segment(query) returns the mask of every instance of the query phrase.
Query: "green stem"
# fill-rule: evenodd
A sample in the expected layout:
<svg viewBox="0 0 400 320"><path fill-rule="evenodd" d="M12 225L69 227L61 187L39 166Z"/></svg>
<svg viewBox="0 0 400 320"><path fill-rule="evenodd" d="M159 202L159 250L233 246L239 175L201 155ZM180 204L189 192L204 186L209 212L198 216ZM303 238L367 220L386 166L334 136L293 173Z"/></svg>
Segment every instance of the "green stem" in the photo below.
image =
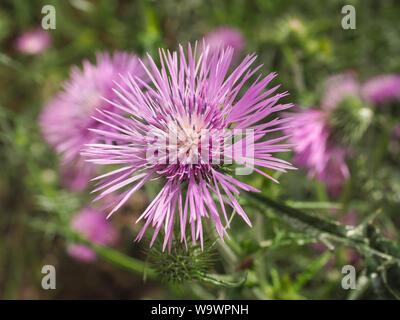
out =
<svg viewBox="0 0 400 320"><path fill-rule="evenodd" d="M28 219L25 220L29 225L35 229L43 231L51 230L54 233L77 242L88 246L94 250L99 257L118 267L139 275L142 275L146 278L153 279L157 279L157 273L152 269L147 267L145 262L126 255L114 249L104 246L96 244L84 238L84 237L68 228L62 227L55 223L47 222L46 223L39 219Z"/></svg>
<svg viewBox="0 0 400 320"><path fill-rule="evenodd" d="M142 275L146 278L153 279L157 279L157 274L154 270L146 266L144 262L126 255L118 251L108 247L99 245L91 242L78 235L79 239L79 243L80 242L88 246L94 250L98 256L112 264L116 266L136 274Z"/></svg>
<svg viewBox="0 0 400 320"><path fill-rule="evenodd" d="M293 227L312 235L322 241L338 243L354 248L365 256L371 256L390 263L396 263L400 266L400 246L384 238L374 226L370 223L356 227L347 226L337 222L328 220L317 216L313 214L296 209L277 202L263 195L254 193L247 193L252 204L263 211L267 209L273 209L279 216Z"/></svg>
<svg viewBox="0 0 400 320"><path fill-rule="evenodd" d="M28 218L24 221L26 222L35 229L43 231L50 230L55 234L68 238L78 243L84 244L94 250L99 257L113 265L139 275L143 275L144 280L145 279L159 280L159 277L156 271L146 266L146 262L136 259L114 249L104 246L96 244L84 238L84 237L68 228L62 227L55 223L49 222L42 221L44 220ZM221 285L227 287L234 287L242 285L246 279L246 274L242 272L237 272L229 275L209 274L199 272L198 275L200 280L218 285Z"/></svg>
<svg viewBox="0 0 400 320"><path fill-rule="evenodd" d="M37 73L33 74L28 71L22 64L14 60L5 54L4 53L0 53L0 63L14 70L23 74L28 78L33 80L35 82L40 83L43 79L43 77Z"/></svg>

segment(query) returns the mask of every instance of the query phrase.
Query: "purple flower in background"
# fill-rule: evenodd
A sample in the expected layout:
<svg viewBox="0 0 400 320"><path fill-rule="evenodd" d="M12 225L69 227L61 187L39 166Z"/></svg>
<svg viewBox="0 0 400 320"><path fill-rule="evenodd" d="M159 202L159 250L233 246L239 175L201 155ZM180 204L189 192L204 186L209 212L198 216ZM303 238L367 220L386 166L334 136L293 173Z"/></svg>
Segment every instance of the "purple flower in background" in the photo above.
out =
<svg viewBox="0 0 400 320"><path fill-rule="evenodd" d="M244 48L245 42L243 37L240 31L236 29L232 28L224 27L220 27L205 35L205 43L209 46L211 53L218 51L221 49L226 49L231 46L234 50L234 56L237 57L238 53Z"/></svg>
<svg viewBox="0 0 400 320"><path fill-rule="evenodd" d="M326 87L321 103L321 108L325 110L330 110L334 109L349 96L360 96L360 90L361 90L359 82L357 80L355 72L349 72L342 74L334 75L327 79L325 87Z"/></svg>
<svg viewBox="0 0 400 320"><path fill-rule="evenodd" d="M96 244L103 245L114 245L118 240L117 234L110 223L106 218L103 212L89 208L85 208L73 218L71 222L71 228L75 231L81 234L88 240ZM80 244L74 244L68 247L68 253L75 258L83 261L90 262L96 260L96 253L88 246Z"/></svg>
<svg viewBox="0 0 400 320"><path fill-rule="evenodd" d="M42 29L38 29L36 30L27 32L18 37L15 42L15 48L19 51L26 54L32 55L36 55L46 50L49 46L51 41L50 37L48 33Z"/></svg>
<svg viewBox="0 0 400 320"><path fill-rule="evenodd" d="M160 51L161 68L158 68L150 56L147 72L152 82L152 87L146 85L144 91L140 87L143 82L138 78L131 77L124 80L124 85L119 87L120 102L110 102L115 108L127 112L130 117L122 117L116 112L103 112L104 120L98 121L106 127L96 132L105 143L88 145L83 153L90 162L97 164L118 164L122 167L96 178L101 180L96 191L102 191L96 199L100 199L117 190L121 190L121 194L110 203L113 208L110 215L117 210L150 179L163 179L162 189L137 221L144 219L146 223L135 240L140 240L148 226L155 227L151 246L161 229L165 233L163 247L171 248L175 221L179 222L181 241L186 243L186 226L189 221L192 242L199 240L203 247L203 218L211 218L221 239L226 232L222 218L230 228L225 205L232 207L251 227L250 221L235 196L240 193L239 189L256 192L258 190L230 176L224 170L223 161L216 163L209 161L209 152L204 158L201 151L209 147L209 140L203 136L205 131L212 135L230 128L241 129L252 129L254 141L254 156L252 165L234 158L236 162L258 172L271 179L277 181L256 166L282 171L293 168L289 163L274 157L273 153L289 151L290 145L280 143L287 138L278 134L288 119L271 118L268 122L260 122L274 113L289 108L291 104L278 104L278 100L288 93L273 94L279 86L265 90L275 74L257 78L241 96L237 96L241 88L259 68L249 69L257 57L253 54L247 56L236 69L228 73L232 60L233 48L212 52L203 44L199 53L189 45L187 57L181 45L178 52ZM158 149L152 157L153 150L161 137L169 141L163 161L153 161L161 155ZM224 157L223 150L214 147L213 156ZM107 143L108 137L113 137L115 144ZM177 161L173 161L174 155L179 156Z"/></svg>
<svg viewBox="0 0 400 320"><path fill-rule="evenodd" d="M301 167L308 169L309 178L315 177L324 183L332 196L336 196L340 192L343 182L349 178L349 171L345 161L346 153L344 149L336 145L330 141L330 137L331 133L327 121L325 112L323 110L311 109L301 111L296 114L291 114L291 127L286 129L287 133L292 135L290 139L294 146L295 157L293 161Z"/></svg>
<svg viewBox="0 0 400 320"><path fill-rule="evenodd" d="M94 175L96 171L96 167L87 163L81 159L77 159L72 164L68 164L62 165L60 169L61 179L63 185L71 190L75 191L79 191L84 190L87 186L89 181Z"/></svg>
<svg viewBox="0 0 400 320"><path fill-rule="evenodd" d="M79 244L72 244L74 245L70 245L67 249L68 254L78 260L86 262L92 262L96 261L97 257L96 253L89 247L85 245Z"/></svg>
<svg viewBox="0 0 400 320"><path fill-rule="evenodd" d="M285 131L291 135L290 142L294 144L295 157L293 161L301 167L308 169L308 174L310 178L315 177L326 185L329 194L333 197L337 196L340 192L344 183L350 176L345 160L348 155L348 151L335 141L330 123L333 113L339 106L343 102L349 97L358 97L360 94L360 87L353 73L335 75L327 80L325 93L321 102L321 109L315 109L301 110L295 114L290 114L291 119L291 126Z"/></svg>
<svg viewBox="0 0 400 320"><path fill-rule="evenodd" d="M350 173L347 165L345 161L349 153L346 149L344 149L339 146L330 146L328 142L328 147L327 152L330 158L326 167L326 170L322 172L319 178L327 187L328 192L332 197L336 197L342 190L344 182L350 178Z"/></svg>
<svg viewBox="0 0 400 320"><path fill-rule="evenodd" d="M102 128L102 124L91 117L96 115L101 117L97 110L118 112L119 111L103 99L114 99L116 95L113 90L115 80L119 79L121 75L142 76L144 71L141 67L135 55L121 52L116 52L112 57L107 53L97 53L96 58L96 65L92 64L88 61L83 61L83 71L77 67L72 68L69 80L63 84L64 89L48 102L39 120L42 132L45 139L58 153L62 154L62 174L64 184L73 190L79 191L86 187L90 178L94 175L96 169L94 165L83 161L80 156L80 152L83 145L97 142L98 137L88 128L98 129Z"/></svg>
<svg viewBox="0 0 400 320"><path fill-rule="evenodd" d="M295 163L304 168L308 169L309 177L316 177L325 184L330 195L334 197L340 193L343 183L349 178L350 174L345 161L350 153L352 143L359 140L367 128L372 118L372 111L369 104L377 104L400 96L400 75L385 75L374 78L361 85L352 71L347 73L336 75L328 79L326 83L326 89L321 102L320 109L314 109L304 110L292 116L293 120L287 133L292 135L291 142L295 145L294 150L296 154Z"/></svg>
<svg viewBox="0 0 400 320"><path fill-rule="evenodd" d="M364 84L362 88L362 94L366 99L374 104L378 104L386 101L392 99L398 99L400 96L400 75L392 74L387 75L383 75L375 77L371 79Z"/></svg>

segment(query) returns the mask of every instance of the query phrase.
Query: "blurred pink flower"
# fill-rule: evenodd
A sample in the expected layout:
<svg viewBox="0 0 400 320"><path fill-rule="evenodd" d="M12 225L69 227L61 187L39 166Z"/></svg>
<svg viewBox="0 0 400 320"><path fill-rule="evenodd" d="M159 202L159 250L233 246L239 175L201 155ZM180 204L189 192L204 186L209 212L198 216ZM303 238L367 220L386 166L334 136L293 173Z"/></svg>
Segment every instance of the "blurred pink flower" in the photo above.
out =
<svg viewBox="0 0 400 320"><path fill-rule="evenodd" d="M360 92L361 88L359 83L354 72L347 72L347 73L335 75L327 79L325 87L326 87L321 103L321 108L325 110L331 110L336 108L346 97L351 96L360 96Z"/></svg>
<svg viewBox="0 0 400 320"><path fill-rule="evenodd" d="M348 150L341 146L332 136L332 131L330 127L329 121L332 115L332 110L336 109L347 97L351 96L360 97L360 86L356 78L354 73L350 73L336 75L329 78L326 83L326 89L321 102L320 109L313 108L305 110L301 110L297 113L291 115L290 127L286 131L291 135L290 142L294 144L295 157L293 161L301 167L308 169L308 174L309 178L316 178L325 184L330 196L335 197L340 193L344 182L351 176L345 160L349 154Z"/></svg>
<svg viewBox="0 0 400 320"><path fill-rule="evenodd" d="M119 240L116 232L108 220L107 222L105 213L89 208L84 208L71 220L71 228L75 231L83 235L86 239L91 241L96 244L103 245L113 245ZM77 259L88 262L96 260L96 255L94 251L86 245L78 244L74 244L68 247L68 253Z"/></svg>
<svg viewBox="0 0 400 320"><path fill-rule="evenodd" d="M324 110L311 109L303 110L295 114L291 114L291 126L287 129L287 133L292 135L290 139L294 146L293 148L295 153L294 162L301 167L308 169L308 174L309 178L316 178L325 184L331 196L336 196L340 191L343 184L349 177L349 171L345 161L346 151L342 148L334 144L330 139L330 131Z"/></svg>
<svg viewBox="0 0 400 320"><path fill-rule="evenodd" d="M97 257L96 253L89 247L84 245L78 244L73 244L75 245L70 245L67 250L68 254L78 260L86 262L92 262L96 261Z"/></svg>
<svg viewBox="0 0 400 320"><path fill-rule="evenodd" d="M237 57L238 53L244 48L245 42L243 37L240 31L236 29L232 28L224 27L220 27L205 35L205 43L210 47L211 54L221 49L226 49L231 46L234 50L234 56Z"/></svg>
<svg viewBox="0 0 400 320"><path fill-rule="evenodd" d="M49 47L51 40L48 32L44 31L44 30L39 28L35 30L27 32L18 37L15 42L15 48L19 51L23 53L31 55L35 55L39 54L44 51Z"/></svg>
<svg viewBox="0 0 400 320"><path fill-rule="evenodd" d="M144 76L144 71L141 66L136 55L117 51L113 56L107 53L97 53L96 58L96 65L92 64L88 61L83 61L83 71L77 67L72 68L69 80L63 84L64 90L60 92L48 102L39 119L42 133L45 139L62 157L61 169L64 184L73 190L79 191L85 188L96 171L96 166L86 162L80 157L81 148L86 144L98 142L94 131L103 128L102 120L106 117L97 110L108 112L112 111L120 114L119 110L106 101L118 98L113 90L116 86L114 81L119 80L121 75L136 77ZM93 117L97 118L101 121L96 121ZM89 131L90 127L93 131Z"/></svg>
<svg viewBox="0 0 400 320"><path fill-rule="evenodd" d="M80 159L77 160L70 164L66 164L61 166L60 171L61 175L61 179L63 186L71 190L75 191L79 191L84 189L88 186L88 181L92 178L96 171L96 167L88 164Z"/></svg>
<svg viewBox="0 0 400 320"><path fill-rule="evenodd" d="M362 89L362 93L365 98L374 104L378 104L391 99L396 99L400 97L400 75L394 74L389 74L387 75L381 75L373 78L368 81L363 85Z"/></svg>

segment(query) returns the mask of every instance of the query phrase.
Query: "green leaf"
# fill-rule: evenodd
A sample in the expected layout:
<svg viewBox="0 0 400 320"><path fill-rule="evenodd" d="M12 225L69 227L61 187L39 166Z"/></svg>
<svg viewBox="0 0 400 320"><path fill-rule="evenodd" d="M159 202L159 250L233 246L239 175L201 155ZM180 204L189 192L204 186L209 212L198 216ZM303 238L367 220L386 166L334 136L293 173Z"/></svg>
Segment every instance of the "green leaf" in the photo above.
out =
<svg viewBox="0 0 400 320"><path fill-rule="evenodd" d="M345 246L354 248L358 251L365 257L373 257L379 261L400 266L400 245L387 240L371 223L361 228L348 226L335 221L328 220L317 216L311 213L299 210L273 200L263 195L248 192L247 194L253 205L264 212L271 207L277 216L281 218L293 227L307 234L315 236L322 240L332 243L338 243Z"/></svg>
<svg viewBox="0 0 400 320"><path fill-rule="evenodd" d="M146 278L153 279L157 278L156 272L152 269L146 267L145 263L141 260L135 259L109 247L101 246L81 238L80 241L93 249L99 257L118 267L119 267L131 272L142 275L146 275Z"/></svg>
<svg viewBox="0 0 400 320"><path fill-rule="evenodd" d="M331 253L330 252L326 252L315 260L308 268L305 272L302 273L297 277L293 286L296 291L298 291L310 280L317 274L319 270L321 270L331 257Z"/></svg>
<svg viewBox="0 0 400 320"><path fill-rule="evenodd" d="M200 280L224 287L237 287L242 286L245 282L247 278L247 272L237 272L232 274L226 275L215 274L203 273L199 273L198 275Z"/></svg>
<svg viewBox="0 0 400 320"><path fill-rule="evenodd" d="M84 238L84 237L68 228L60 226L59 224L48 222L38 219L27 219L27 223L32 227L38 230L47 231L51 230L51 233L57 234L88 246L93 249L100 258L116 266L136 274L143 275L145 278L154 279L158 278L156 272L152 269L147 267L145 262L126 255L125 254L114 249L96 244Z"/></svg>

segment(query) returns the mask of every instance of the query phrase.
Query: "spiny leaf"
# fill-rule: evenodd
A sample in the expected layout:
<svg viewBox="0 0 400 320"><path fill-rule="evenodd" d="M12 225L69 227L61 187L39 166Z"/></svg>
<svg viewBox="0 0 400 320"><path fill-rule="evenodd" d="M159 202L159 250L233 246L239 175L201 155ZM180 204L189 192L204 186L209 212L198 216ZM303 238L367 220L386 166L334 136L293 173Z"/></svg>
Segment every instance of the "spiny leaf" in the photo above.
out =
<svg viewBox="0 0 400 320"><path fill-rule="evenodd" d="M288 222L291 226L308 234L314 235L325 238L326 241L337 243L354 248L366 257L370 256L374 257L380 261L385 261L388 263L394 263L400 266L400 246L387 240L372 224L368 224L366 227L361 229L356 227L347 226L338 222L325 219L310 213L299 210L277 202L263 195L252 193L247 193L249 198L254 206L264 211L269 208L273 208L275 213L284 220Z"/></svg>
<svg viewBox="0 0 400 320"><path fill-rule="evenodd" d="M296 279L295 284L294 282L294 287L296 291L300 290L309 280L313 278L316 273L327 263L330 258L332 254L330 252L326 252L326 253L317 258L314 262L312 262L305 272L301 273Z"/></svg>
<svg viewBox="0 0 400 320"><path fill-rule="evenodd" d="M226 275L215 274L203 273L199 272L198 275L199 279L203 281L211 283L219 286L228 287L238 287L244 284L247 278L247 272L237 272L232 274Z"/></svg>

